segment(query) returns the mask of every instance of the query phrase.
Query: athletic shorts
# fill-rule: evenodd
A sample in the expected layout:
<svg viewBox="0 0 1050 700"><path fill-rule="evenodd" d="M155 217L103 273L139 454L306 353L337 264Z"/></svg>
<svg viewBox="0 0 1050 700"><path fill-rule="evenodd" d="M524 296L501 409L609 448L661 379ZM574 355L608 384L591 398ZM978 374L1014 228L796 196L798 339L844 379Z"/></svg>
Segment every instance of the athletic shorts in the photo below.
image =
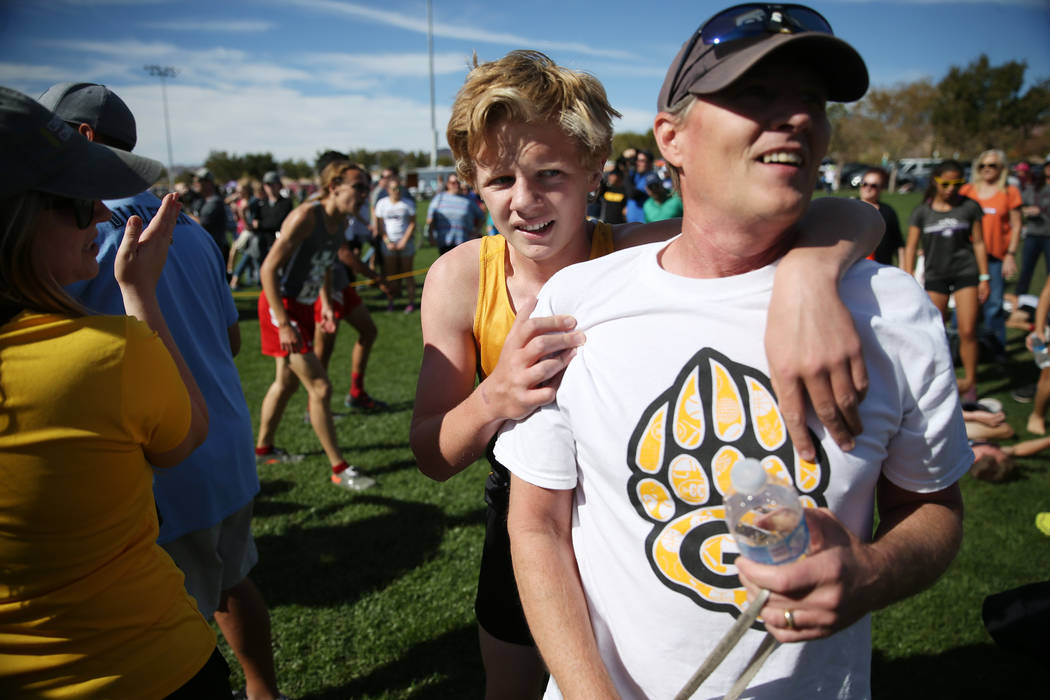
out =
<svg viewBox="0 0 1050 700"><path fill-rule="evenodd" d="M258 303L258 315L260 326L261 354L274 357L287 357L289 353L281 349L277 321L272 314L266 294L261 292ZM282 299L282 303L288 314L292 325L298 329L304 344L299 348L299 353L304 354L311 351L315 328L313 305L300 303L289 299Z"/></svg>
<svg viewBox="0 0 1050 700"><path fill-rule="evenodd" d="M522 607L512 565L507 519L509 500L509 475L504 467L492 459L493 470L486 483L485 493L488 506L486 510L486 529L475 606L475 613L480 626L493 637L505 642L535 647Z"/></svg>
<svg viewBox="0 0 1050 700"><path fill-rule="evenodd" d="M979 280L979 271L975 256L970 248L959 248L946 260L926 260L924 284L924 288L928 291L945 294L968 287L977 287Z"/></svg>
<svg viewBox="0 0 1050 700"><path fill-rule="evenodd" d="M968 275L966 276L942 279L926 277L924 281L924 286L925 290L943 294L950 294L954 291L970 287L978 287L979 279L978 275Z"/></svg>
<svg viewBox="0 0 1050 700"><path fill-rule="evenodd" d="M188 593L196 599L201 614L207 619L211 619L220 602L222 592L231 588L245 579L258 560L257 550L251 532L253 501L212 527L191 532L169 542L159 545L168 553L185 576L185 586Z"/></svg>
<svg viewBox="0 0 1050 700"><path fill-rule="evenodd" d="M331 298L331 303L336 322L345 317L351 313L357 307L362 304L362 300L360 296L352 285L347 285L344 289L332 293ZM316 324L320 324L322 317L322 305L319 297L314 303L314 320Z"/></svg>

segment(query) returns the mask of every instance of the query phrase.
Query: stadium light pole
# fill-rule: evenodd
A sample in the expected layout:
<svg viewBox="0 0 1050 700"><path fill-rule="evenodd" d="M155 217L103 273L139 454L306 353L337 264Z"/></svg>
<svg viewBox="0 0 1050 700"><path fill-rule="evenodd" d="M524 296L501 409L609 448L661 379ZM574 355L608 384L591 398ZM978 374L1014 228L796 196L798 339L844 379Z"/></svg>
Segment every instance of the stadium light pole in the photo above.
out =
<svg viewBox="0 0 1050 700"><path fill-rule="evenodd" d="M435 107L435 89L434 66L433 41L433 25L432 0L427 0L426 5L427 9L428 31L427 35L428 41L429 70L430 86L430 108L432 139L432 146L430 158L430 166L433 171L436 167L437 155L437 146L438 136L436 124Z"/></svg>
<svg viewBox="0 0 1050 700"><path fill-rule="evenodd" d="M166 97L166 79L175 77L177 73L176 69L171 66L163 66L152 64L144 66L144 69L152 76L160 78L162 93L162 99L167 146L168 162L167 172L168 176L169 193L174 191L173 174L173 163L172 148L168 110L168 105Z"/></svg>

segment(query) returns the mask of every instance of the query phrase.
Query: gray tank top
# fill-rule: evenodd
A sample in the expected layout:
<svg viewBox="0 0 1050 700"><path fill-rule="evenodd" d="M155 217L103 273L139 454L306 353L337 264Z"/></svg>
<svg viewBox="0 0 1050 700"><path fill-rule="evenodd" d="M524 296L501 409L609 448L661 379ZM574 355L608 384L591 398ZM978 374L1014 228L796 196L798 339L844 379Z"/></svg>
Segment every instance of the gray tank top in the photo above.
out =
<svg viewBox="0 0 1050 700"><path fill-rule="evenodd" d="M315 220L314 228L308 237L300 243L284 266L280 280L282 297L291 299L304 304L311 304L317 299L324 281L325 272L332 266L342 239L342 230L332 235L325 229L323 204L319 202L312 207L311 212Z"/></svg>

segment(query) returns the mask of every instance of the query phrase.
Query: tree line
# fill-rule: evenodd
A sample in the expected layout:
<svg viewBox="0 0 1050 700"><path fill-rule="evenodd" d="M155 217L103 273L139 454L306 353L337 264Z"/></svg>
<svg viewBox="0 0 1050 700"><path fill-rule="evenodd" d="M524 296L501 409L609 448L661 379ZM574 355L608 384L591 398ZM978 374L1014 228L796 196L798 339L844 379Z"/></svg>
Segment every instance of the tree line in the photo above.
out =
<svg viewBox="0 0 1050 700"><path fill-rule="evenodd" d="M202 165L214 174L218 182L225 182L247 178L260 180L267 171L278 171L284 177L296 180L313 178L315 171L314 164L301 159L290 159L278 162L270 152L259 153L233 154L224 151L211 151ZM359 163L370 169L378 169L394 166L403 170L430 166L430 153L422 151L380 150L374 151L360 148L344 151L352 162ZM446 152L445 156L439 153L438 165L453 165L452 158ZM192 180L193 172L187 171L177 177L176 181L185 182Z"/></svg>

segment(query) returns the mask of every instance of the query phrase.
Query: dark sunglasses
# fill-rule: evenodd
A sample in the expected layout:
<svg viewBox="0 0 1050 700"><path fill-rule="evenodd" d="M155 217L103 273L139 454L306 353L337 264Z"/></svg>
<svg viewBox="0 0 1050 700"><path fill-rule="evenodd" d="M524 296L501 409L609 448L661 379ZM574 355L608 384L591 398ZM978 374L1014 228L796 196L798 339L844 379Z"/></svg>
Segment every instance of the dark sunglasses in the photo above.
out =
<svg viewBox="0 0 1050 700"><path fill-rule="evenodd" d="M95 199L71 198L58 195L46 194L46 208L53 210L64 210L73 214L77 227L82 230L90 227L94 219L95 205Z"/></svg>
<svg viewBox="0 0 1050 700"><path fill-rule="evenodd" d="M360 182L356 182L351 184L351 188L356 191L361 192L367 192L371 189L367 184Z"/></svg>
<svg viewBox="0 0 1050 700"><path fill-rule="evenodd" d="M815 32L834 35L830 24L819 12L805 6L794 4L779 4L749 3L734 6L720 12L710 18L695 32L682 56L689 57L698 42L710 46L717 45L736 40L771 34L786 33ZM690 61L682 60L671 83L670 95L675 95L678 83L682 75L707 52L702 50Z"/></svg>
<svg viewBox="0 0 1050 700"><path fill-rule="evenodd" d="M707 45L719 44L739 39L758 36L763 34L794 33L809 31L829 34L833 34L830 24L821 14L808 7L795 4L778 4L750 3L735 6L722 11L711 18L701 27L698 35L700 40Z"/></svg>
<svg viewBox="0 0 1050 700"><path fill-rule="evenodd" d="M997 163L979 163L979 169L998 169L1002 166Z"/></svg>
<svg viewBox="0 0 1050 700"><path fill-rule="evenodd" d="M861 181L861 187L882 188L880 183Z"/></svg>

